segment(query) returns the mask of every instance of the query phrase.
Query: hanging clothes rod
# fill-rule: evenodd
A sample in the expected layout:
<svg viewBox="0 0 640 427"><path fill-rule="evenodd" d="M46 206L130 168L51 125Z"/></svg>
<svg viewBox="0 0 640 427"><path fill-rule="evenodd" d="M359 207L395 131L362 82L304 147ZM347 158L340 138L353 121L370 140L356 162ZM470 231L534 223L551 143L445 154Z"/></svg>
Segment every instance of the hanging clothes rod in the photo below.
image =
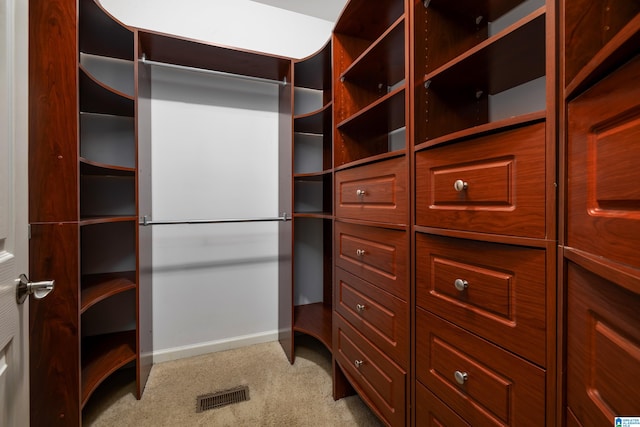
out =
<svg viewBox="0 0 640 427"><path fill-rule="evenodd" d="M147 60L144 53L141 58L141 62L145 64L188 71L191 71L216 75L221 76L253 81L258 82L276 84L287 85L287 80L285 76L282 81L278 80L264 78L231 73L220 71L174 64Z"/></svg>
<svg viewBox="0 0 640 427"><path fill-rule="evenodd" d="M250 218L217 219L207 220L168 220L156 221L150 220L147 216L143 216L143 220L139 224L144 226L157 225L169 225L192 224L207 224L230 223L262 222L288 221L292 218L285 213L278 217Z"/></svg>

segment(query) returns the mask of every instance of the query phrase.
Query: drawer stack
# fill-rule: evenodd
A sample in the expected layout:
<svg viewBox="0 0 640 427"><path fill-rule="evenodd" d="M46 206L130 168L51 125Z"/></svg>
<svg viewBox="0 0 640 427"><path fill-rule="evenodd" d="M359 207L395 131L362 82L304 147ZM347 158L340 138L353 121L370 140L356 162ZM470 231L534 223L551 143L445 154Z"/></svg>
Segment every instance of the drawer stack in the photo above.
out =
<svg viewBox="0 0 640 427"><path fill-rule="evenodd" d="M353 388L384 423L394 426L404 426L410 423L409 411L410 325L410 207L411 198L409 175L410 163L406 113L409 109L409 95L407 91L409 60L406 50L409 38L408 5L407 0L383 0L379 1L351 0L347 4L335 28L332 40L333 50L334 124L333 147L334 175L334 216L333 351L335 363Z"/></svg>
<svg viewBox="0 0 640 427"><path fill-rule="evenodd" d="M554 8L541 1L476 2L414 1L414 52L416 72L414 84L414 163L415 217L413 232L415 255L414 425L480 426L485 425L549 426L553 418L554 354L553 328L555 263L554 178L555 171L553 98L547 96L555 83L547 70L553 47L547 36L554 18L546 13Z"/></svg>

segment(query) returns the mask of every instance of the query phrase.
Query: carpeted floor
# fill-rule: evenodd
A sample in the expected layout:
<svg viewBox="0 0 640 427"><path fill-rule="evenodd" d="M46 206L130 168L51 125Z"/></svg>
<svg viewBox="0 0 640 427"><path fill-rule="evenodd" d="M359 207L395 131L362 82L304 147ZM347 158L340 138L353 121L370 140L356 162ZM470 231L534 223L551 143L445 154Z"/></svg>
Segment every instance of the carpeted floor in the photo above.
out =
<svg viewBox="0 0 640 427"><path fill-rule="evenodd" d="M273 342L158 364L153 367L142 399L138 401L134 396L134 384L129 380L116 379L95 392L98 399L92 398L85 408L83 426L147 426L151 427L166 426L362 426L378 427L383 425L356 395L336 401L332 397L331 360L329 352L312 338L297 339L295 364L291 366L278 342ZM202 412L196 413L196 396L233 388L240 385L247 385L249 389L249 400Z"/></svg>

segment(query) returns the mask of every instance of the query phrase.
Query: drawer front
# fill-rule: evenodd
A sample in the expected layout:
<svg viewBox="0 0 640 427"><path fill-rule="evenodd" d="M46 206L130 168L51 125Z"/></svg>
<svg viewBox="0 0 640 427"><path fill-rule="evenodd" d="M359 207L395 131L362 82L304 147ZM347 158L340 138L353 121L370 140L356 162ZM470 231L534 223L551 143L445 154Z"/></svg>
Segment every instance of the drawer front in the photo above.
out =
<svg viewBox="0 0 640 427"><path fill-rule="evenodd" d="M544 122L525 127L450 145L421 151L416 154L416 225L526 237L541 238L546 237L545 218L545 127Z"/></svg>
<svg viewBox="0 0 640 427"><path fill-rule="evenodd" d="M374 405L391 426L405 426L406 378L406 372L368 341L338 314L334 312L334 354L345 374L349 376L360 395Z"/></svg>
<svg viewBox="0 0 640 427"><path fill-rule="evenodd" d="M335 204L337 217L408 225L408 193L407 160L404 156L355 168L340 171L335 174L336 183Z"/></svg>
<svg viewBox="0 0 640 427"><path fill-rule="evenodd" d="M383 352L404 368L408 368L409 341L408 326L409 312L407 303L355 276L337 267L335 281L337 287L334 291L334 308L360 332Z"/></svg>
<svg viewBox="0 0 640 427"><path fill-rule="evenodd" d="M588 427L611 425L615 416L640 416L640 402L638 390L640 373L640 296L580 267L569 261L567 267L567 404L581 425Z"/></svg>
<svg viewBox="0 0 640 427"><path fill-rule="evenodd" d="M546 342L546 289L546 251L508 245L432 236L418 233L416 237L416 300L418 305L448 320L520 355L541 366L545 366Z"/></svg>
<svg viewBox="0 0 640 427"><path fill-rule="evenodd" d="M408 300L408 236L407 232L345 223L335 221L335 265L340 267L366 280L403 300Z"/></svg>
<svg viewBox="0 0 640 427"><path fill-rule="evenodd" d="M471 425L498 425L539 426L545 425L545 372L534 365L430 313L418 308L416 312L416 378Z"/></svg>
<svg viewBox="0 0 640 427"><path fill-rule="evenodd" d="M469 427L471 426L467 423L448 407L439 399L432 394L429 390L420 383L416 382L415 392L416 394L416 426L423 426L446 427Z"/></svg>
<svg viewBox="0 0 640 427"><path fill-rule="evenodd" d="M640 58L636 58L600 82L569 104L568 113L569 130L568 143L568 166L567 245L622 263L640 267L640 258L638 251L640 244L640 166L640 85L628 83L640 81Z"/></svg>

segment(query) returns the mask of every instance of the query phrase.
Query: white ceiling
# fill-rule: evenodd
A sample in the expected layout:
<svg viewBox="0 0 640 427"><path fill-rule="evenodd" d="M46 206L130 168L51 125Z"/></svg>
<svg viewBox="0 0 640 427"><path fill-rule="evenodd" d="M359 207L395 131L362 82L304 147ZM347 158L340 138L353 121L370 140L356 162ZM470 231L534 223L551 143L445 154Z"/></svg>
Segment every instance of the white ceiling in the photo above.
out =
<svg viewBox="0 0 640 427"><path fill-rule="evenodd" d="M336 21L348 0L251 0L255 2L280 8L332 22Z"/></svg>

